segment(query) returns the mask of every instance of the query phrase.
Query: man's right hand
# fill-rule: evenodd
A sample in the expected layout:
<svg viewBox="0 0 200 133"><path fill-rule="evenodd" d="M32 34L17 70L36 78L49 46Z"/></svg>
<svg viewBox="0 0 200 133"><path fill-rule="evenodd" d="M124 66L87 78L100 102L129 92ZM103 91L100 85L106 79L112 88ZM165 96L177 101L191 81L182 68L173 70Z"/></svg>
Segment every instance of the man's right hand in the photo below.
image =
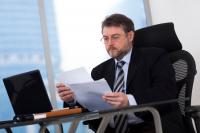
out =
<svg viewBox="0 0 200 133"><path fill-rule="evenodd" d="M61 99L62 100L65 102L70 102L74 101L75 94L74 93L69 87L62 83L57 83L56 85L59 96Z"/></svg>

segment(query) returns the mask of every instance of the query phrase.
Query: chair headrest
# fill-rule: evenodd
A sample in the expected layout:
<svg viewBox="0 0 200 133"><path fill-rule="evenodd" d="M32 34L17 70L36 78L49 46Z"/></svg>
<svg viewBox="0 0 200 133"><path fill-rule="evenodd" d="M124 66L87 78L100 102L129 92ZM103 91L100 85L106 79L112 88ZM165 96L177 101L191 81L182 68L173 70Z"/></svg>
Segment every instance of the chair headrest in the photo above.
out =
<svg viewBox="0 0 200 133"><path fill-rule="evenodd" d="M182 49L182 47L181 43L178 38L175 32L174 25L173 23L161 23L163 24L159 24L143 28L135 31L134 47L154 47L163 48L167 51L170 52L180 50Z"/></svg>

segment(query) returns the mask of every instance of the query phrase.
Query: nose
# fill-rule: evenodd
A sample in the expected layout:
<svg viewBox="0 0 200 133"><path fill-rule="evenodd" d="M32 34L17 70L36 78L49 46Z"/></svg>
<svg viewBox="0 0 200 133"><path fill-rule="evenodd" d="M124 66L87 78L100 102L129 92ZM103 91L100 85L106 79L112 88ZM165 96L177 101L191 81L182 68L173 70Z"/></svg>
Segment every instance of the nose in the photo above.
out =
<svg viewBox="0 0 200 133"><path fill-rule="evenodd" d="M110 45L108 46L113 45L113 40L111 39L109 39L107 43L107 45Z"/></svg>

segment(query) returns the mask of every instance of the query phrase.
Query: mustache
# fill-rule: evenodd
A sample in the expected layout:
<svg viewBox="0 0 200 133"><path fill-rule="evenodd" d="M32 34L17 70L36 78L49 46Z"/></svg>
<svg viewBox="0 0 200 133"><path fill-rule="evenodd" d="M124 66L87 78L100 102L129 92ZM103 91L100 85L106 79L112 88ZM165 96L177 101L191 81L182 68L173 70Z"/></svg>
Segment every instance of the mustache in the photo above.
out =
<svg viewBox="0 0 200 133"><path fill-rule="evenodd" d="M118 48L116 48L112 46L111 46L107 48L109 49L107 50L116 50Z"/></svg>

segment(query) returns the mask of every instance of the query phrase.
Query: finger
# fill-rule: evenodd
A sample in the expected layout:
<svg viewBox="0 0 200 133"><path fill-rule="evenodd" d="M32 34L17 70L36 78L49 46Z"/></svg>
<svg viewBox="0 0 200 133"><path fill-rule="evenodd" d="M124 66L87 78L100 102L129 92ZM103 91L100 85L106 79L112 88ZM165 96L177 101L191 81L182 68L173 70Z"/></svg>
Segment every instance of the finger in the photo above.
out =
<svg viewBox="0 0 200 133"><path fill-rule="evenodd" d="M60 87L57 89L58 93L62 92L63 91L70 91L72 90L68 87L64 86L65 87Z"/></svg>
<svg viewBox="0 0 200 133"><path fill-rule="evenodd" d="M69 98L73 97L73 96L72 92L71 94L59 96L62 98Z"/></svg>
<svg viewBox="0 0 200 133"><path fill-rule="evenodd" d="M117 108L115 107L119 107L120 103L121 102L108 101L106 102L111 105L111 106Z"/></svg>
<svg viewBox="0 0 200 133"><path fill-rule="evenodd" d="M121 104L124 100L124 96L122 95L118 95L116 96L111 97L109 96L103 96L102 98L106 101L120 102Z"/></svg>
<svg viewBox="0 0 200 133"><path fill-rule="evenodd" d="M60 88L65 87L70 88L68 84L61 83L57 83L56 86L56 88Z"/></svg>
<svg viewBox="0 0 200 133"><path fill-rule="evenodd" d="M66 86L65 85L64 83L57 83L56 86L57 88L62 87Z"/></svg>
<svg viewBox="0 0 200 133"><path fill-rule="evenodd" d="M59 93L59 95L61 98L64 97L74 97L75 96L74 92L70 91L64 91L66 92Z"/></svg>
<svg viewBox="0 0 200 133"><path fill-rule="evenodd" d="M63 91L59 93L60 98L61 97L69 95L74 95L74 92L72 91Z"/></svg>
<svg viewBox="0 0 200 133"><path fill-rule="evenodd" d="M112 93L107 93L104 95L103 96L104 99L120 99L118 98L123 97L123 94L119 92L116 92Z"/></svg>
<svg viewBox="0 0 200 133"><path fill-rule="evenodd" d="M115 98L104 98L105 101L111 104L115 104L115 102L117 106L120 106L123 102L123 98L121 97L117 97Z"/></svg>
<svg viewBox="0 0 200 133"><path fill-rule="evenodd" d="M109 101L117 101L117 98L109 97L103 97L104 100Z"/></svg>
<svg viewBox="0 0 200 133"><path fill-rule="evenodd" d="M74 100L74 95L72 94L68 95L66 95L62 97L61 96L61 100L66 101L66 102Z"/></svg>

